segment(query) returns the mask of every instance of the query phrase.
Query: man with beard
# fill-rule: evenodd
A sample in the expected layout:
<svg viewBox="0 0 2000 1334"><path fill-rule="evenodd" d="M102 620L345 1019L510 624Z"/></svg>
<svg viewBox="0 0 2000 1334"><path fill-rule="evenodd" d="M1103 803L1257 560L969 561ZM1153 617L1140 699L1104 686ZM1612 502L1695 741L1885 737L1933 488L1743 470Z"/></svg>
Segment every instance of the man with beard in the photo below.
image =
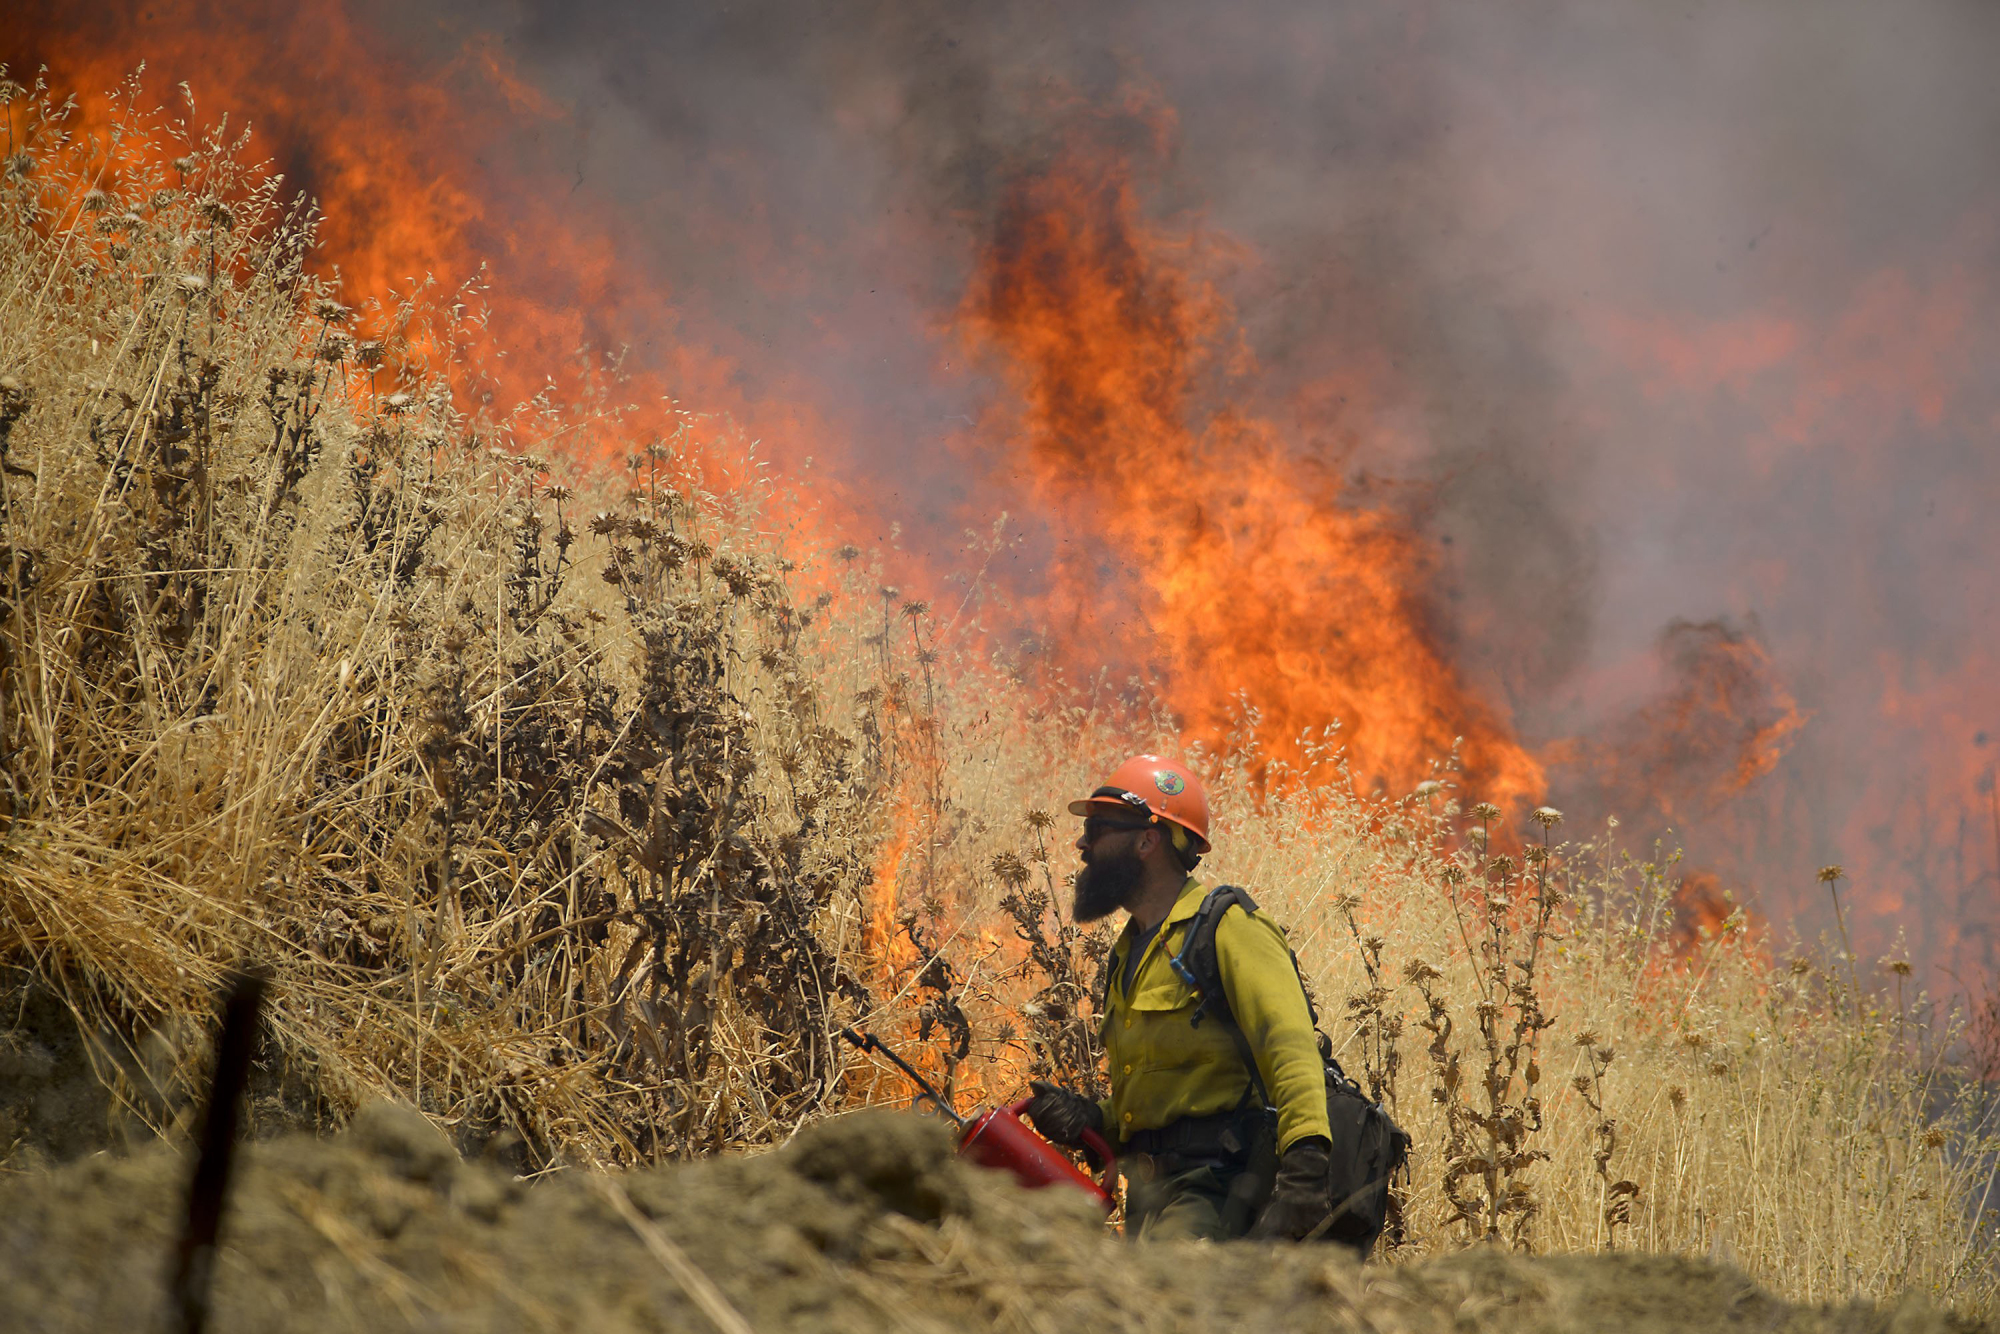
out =
<svg viewBox="0 0 2000 1334"><path fill-rule="evenodd" d="M1068 807L1085 822L1075 845L1084 863L1075 880L1074 919L1085 924L1123 908L1130 916L1110 955L1101 1026L1112 1096L1101 1103L1039 1080L1026 1113L1040 1132L1056 1143L1076 1147L1087 1128L1107 1134L1117 1148L1127 1187L1127 1235L1145 1238L1305 1238L1328 1216L1330 1134L1323 1068L1309 1008L1281 928L1262 914L1232 903L1215 922L1215 953L1228 1008L1243 1041L1203 1001L1182 955L1189 929L1209 891L1192 873L1209 846L1207 797L1200 780L1180 763L1143 754L1124 763L1088 797Z"/></svg>

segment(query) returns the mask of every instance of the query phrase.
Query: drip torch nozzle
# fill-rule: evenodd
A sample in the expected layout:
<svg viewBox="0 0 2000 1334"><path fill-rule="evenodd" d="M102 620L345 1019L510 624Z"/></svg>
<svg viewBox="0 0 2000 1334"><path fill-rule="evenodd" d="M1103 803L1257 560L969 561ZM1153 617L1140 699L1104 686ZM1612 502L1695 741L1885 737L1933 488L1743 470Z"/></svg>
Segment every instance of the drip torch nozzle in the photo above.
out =
<svg viewBox="0 0 2000 1334"><path fill-rule="evenodd" d="M861 1032L845 1026L840 1030L842 1037L861 1050L876 1052L888 1059L920 1089L920 1096L928 1099L944 1115L962 1128L967 1124L966 1118L957 1113L916 1070L872 1033Z"/></svg>

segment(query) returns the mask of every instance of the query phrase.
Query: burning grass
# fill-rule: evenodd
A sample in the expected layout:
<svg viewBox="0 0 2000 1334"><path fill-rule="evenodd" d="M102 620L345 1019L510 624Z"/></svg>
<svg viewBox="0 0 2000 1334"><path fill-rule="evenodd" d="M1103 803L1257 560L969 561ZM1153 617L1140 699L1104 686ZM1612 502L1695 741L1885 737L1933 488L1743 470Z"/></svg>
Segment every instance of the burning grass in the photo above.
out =
<svg viewBox="0 0 2000 1334"><path fill-rule="evenodd" d="M140 1120L174 1134L218 977L243 956L270 964L279 1061L330 1121L377 1094L415 1104L468 1147L509 1145L520 1165L638 1163L776 1143L831 1109L908 1095L896 1076L852 1062L830 1035L855 1020L902 1040L962 1105L1015 1094L1030 1074L1096 1081L1092 1014L1107 937L1064 921L1067 833L1049 813L1125 751L1175 737L1138 686L1104 679L1045 695L980 655L978 578L944 601L905 598L856 550L773 536L797 504L762 484L705 485L715 446L692 415L642 439L607 399L467 413L453 389L456 322L478 317L468 295L421 291L355 310L306 268L311 228L229 142L134 115L102 137L73 136L41 95L16 93L0 223L1 741L9 807L0 877L0 951L100 1035L101 1073ZM1672 856L1630 857L1609 828L1566 845L1555 810L1510 817L1461 791L1450 763L1406 796L1353 794L1331 735L1269 751L1248 712L1235 738L1199 763L1215 777L1218 853L1204 875L1246 884L1292 931L1342 1058L1418 1137L1390 1259L1416 1259L1484 1240L1536 1251L1634 1249L1726 1256L1795 1300L1919 1292L1984 1311L1994 1308L1991 1086L1953 1068L1954 1022L1917 998L1874 999L1859 968L1810 953L1777 963L1738 913L1690 944L1674 929ZM559 481L556 460L625 453L622 478Z"/></svg>

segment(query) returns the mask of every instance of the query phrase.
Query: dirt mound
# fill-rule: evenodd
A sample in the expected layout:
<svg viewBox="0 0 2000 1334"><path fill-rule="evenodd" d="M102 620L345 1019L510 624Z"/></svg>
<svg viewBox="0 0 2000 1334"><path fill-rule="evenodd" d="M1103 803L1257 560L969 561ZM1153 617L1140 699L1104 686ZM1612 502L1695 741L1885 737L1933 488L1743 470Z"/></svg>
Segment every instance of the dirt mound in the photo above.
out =
<svg viewBox="0 0 2000 1334"><path fill-rule="evenodd" d="M19 1171L130 1143L145 1138L134 1117L124 1116L93 1059L93 1048L55 992L34 984L24 969L0 964L0 1003L10 1022L0 1033L0 1170ZM114 1050L114 1041L104 1034L96 1045L99 1052Z"/></svg>
<svg viewBox="0 0 2000 1334"><path fill-rule="evenodd" d="M997 1175L958 1163L941 1125L909 1115L865 1112L816 1125L777 1153L611 1176L568 1170L531 1186L458 1156L440 1133L414 1112L384 1103L365 1110L339 1138L291 1137L249 1147L232 1201L216 1288L217 1330L702 1330L728 1327L733 1316L757 1330L1350 1330L1357 1331L1570 1330L1949 1331L1980 1327L1915 1305L1818 1311L1787 1306L1723 1266L1645 1255L1528 1259L1481 1251L1415 1265L1359 1267L1326 1248L1185 1244L1132 1247L1107 1232L1087 1201L1067 1191L1024 1192ZM165 1308L165 1274L188 1162L159 1147L130 1158L99 1156L0 1183L0 1279L12 1328L37 1332L151 1327Z"/></svg>
<svg viewBox="0 0 2000 1334"><path fill-rule="evenodd" d="M24 968L0 963L0 1012L8 1021L0 1030L0 1174L23 1173L104 1151L132 1152L157 1143L162 1130L185 1135L197 1113L184 1075L190 1070L205 1072L210 1036L187 1024L171 1023L124 1033L107 1024L86 1026L58 991ZM282 1053L268 1049L253 1066L242 1111L245 1136L258 1140L289 1132L325 1133L340 1123L338 1106L317 1086L310 1071L284 1061ZM190 1050L203 1054L191 1061L184 1053Z"/></svg>

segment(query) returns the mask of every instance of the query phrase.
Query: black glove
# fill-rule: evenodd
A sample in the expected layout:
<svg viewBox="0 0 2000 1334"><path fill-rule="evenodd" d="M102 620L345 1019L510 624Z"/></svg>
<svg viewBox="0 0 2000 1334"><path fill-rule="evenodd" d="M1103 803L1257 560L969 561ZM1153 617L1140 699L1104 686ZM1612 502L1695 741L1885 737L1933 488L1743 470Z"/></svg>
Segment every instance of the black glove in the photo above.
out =
<svg viewBox="0 0 2000 1334"><path fill-rule="evenodd" d="M1067 1147L1081 1147L1083 1134L1087 1131L1103 1132L1102 1111L1095 1101L1045 1081L1035 1080L1029 1084L1034 1094L1024 1111L1036 1130L1053 1143Z"/></svg>
<svg viewBox="0 0 2000 1334"><path fill-rule="evenodd" d="M1328 1219L1331 1210L1329 1141L1315 1136L1295 1142L1281 1158L1270 1200L1248 1235L1254 1239L1303 1240Z"/></svg>

